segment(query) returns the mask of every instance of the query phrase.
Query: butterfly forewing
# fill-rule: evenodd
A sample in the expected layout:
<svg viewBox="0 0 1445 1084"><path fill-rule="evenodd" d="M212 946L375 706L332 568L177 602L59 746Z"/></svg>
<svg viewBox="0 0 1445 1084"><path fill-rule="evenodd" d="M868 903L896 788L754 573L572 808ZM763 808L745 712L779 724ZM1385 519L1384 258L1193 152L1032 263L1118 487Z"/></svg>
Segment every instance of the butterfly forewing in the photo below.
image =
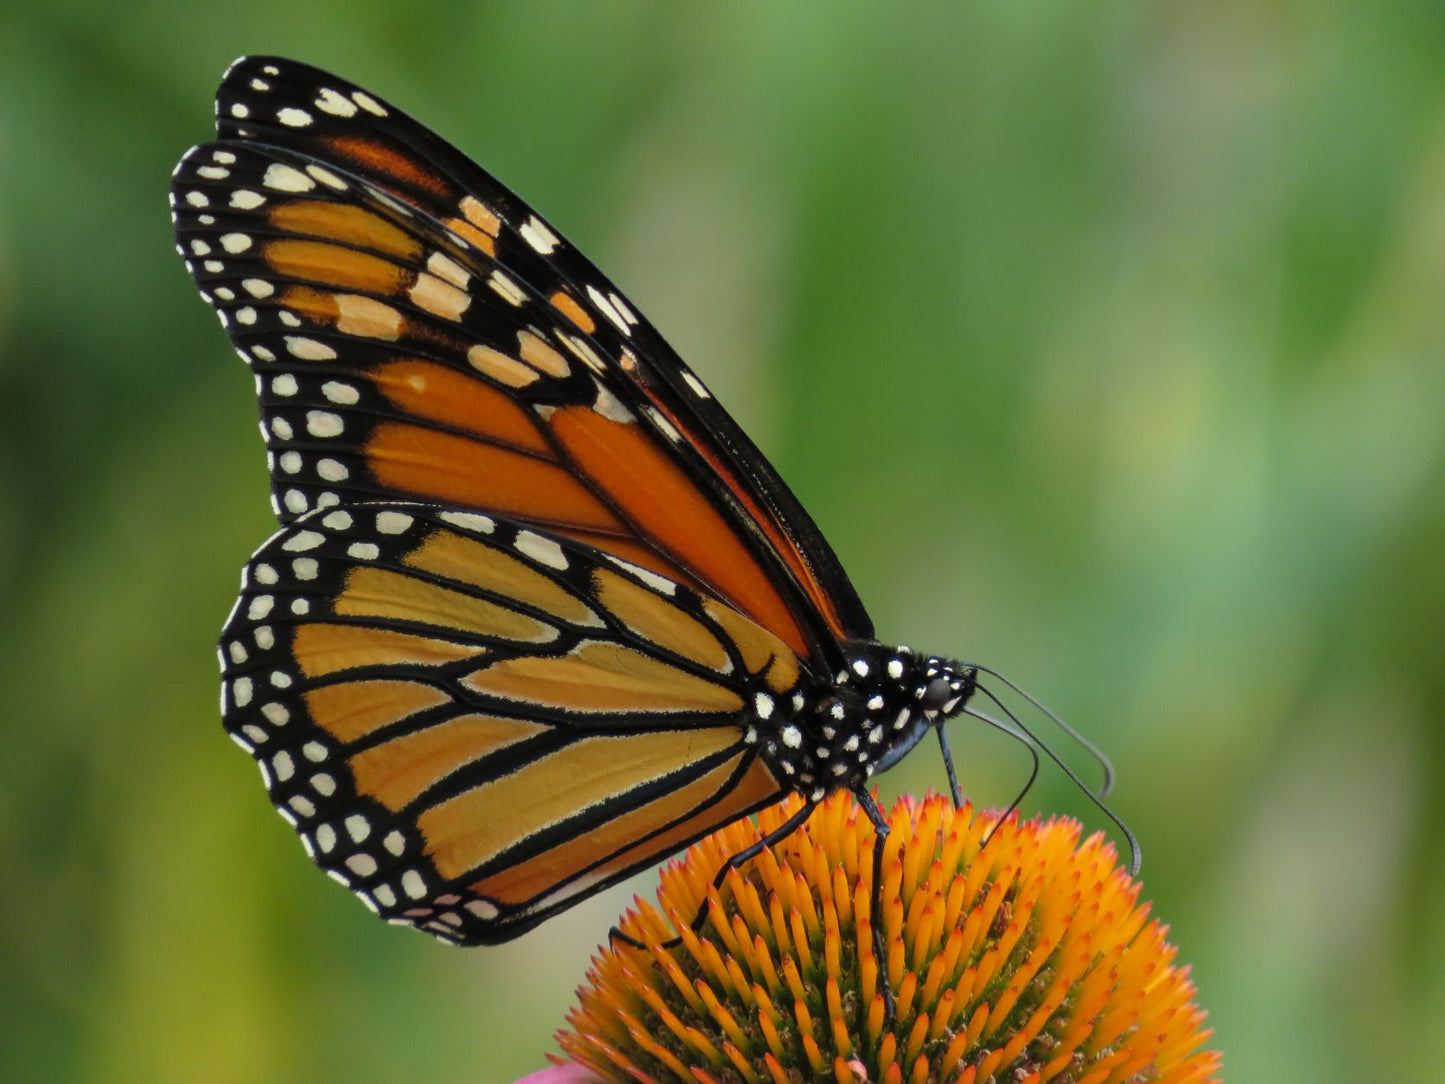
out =
<svg viewBox="0 0 1445 1084"><path fill-rule="evenodd" d="M838 662L837 639L871 633L865 613L817 529L750 442L633 306L544 220L467 158L389 104L316 69L270 58L251 58L232 66L217 96L219 144L199 148L182 163L173 188L181 243L195 274L260 376L363 370L382 393L380 404L314 404L327 414L349 405L377 421L320 438L284 416L281 437L269 423L278 505L284 519L326 500L367 495L419 497L513 515L613 551L727 599L805 654L831 666ZM288 431L309 446L330 440L327 456L284 443ZM346 488L324 484L345 471ZM561 471L527 458L560 461Z"/></svg>
<svg viewBox="0 0 1445 1084"><path fill-rule="evenodd" d="M755 543L774 551L839 638L871 637L872 624L829 545L771 465L648 321L606 277L537 212L460 151L390 103L324 71L278 58L259 57L239 59L227 72L217 93L217 126L220 137L263 141L295 149L353 170L444 223L499 259L512 279L537 284L595 343L602 355L618 362L638 401L650 403L662 427L678 430L684 444L707 462L721 497L733 503L742 525L755 534Z"/></svg>
<svg viewBox="0 0 1445 1084"><path fill-rule="evenodd" d="M803 678L795 655L769 632L683 586L569 540L541 535L499 519L414 505L373 504L313 512L277 534L252 558L222 640L224 725L257 760L276 808L295 826L315 860L382 915L464 943L511 938L582 896L781 796L782 790L745 730L757 690L787 696Z"/></svg>

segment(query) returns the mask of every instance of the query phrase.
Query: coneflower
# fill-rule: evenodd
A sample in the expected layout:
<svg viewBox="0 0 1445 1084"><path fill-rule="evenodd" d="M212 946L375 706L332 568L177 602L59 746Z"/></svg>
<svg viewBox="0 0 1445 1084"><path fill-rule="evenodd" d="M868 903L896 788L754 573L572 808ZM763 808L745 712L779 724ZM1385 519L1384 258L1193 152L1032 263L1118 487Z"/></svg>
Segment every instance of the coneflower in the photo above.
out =
<svg viewBox="0 0 1445 1084"><path fill-rule="evenodd" d="M750 1082L825 1080L844 1082L983 1081L1193 1084L1217 1079L1221 1055L1201 1049L1209 1037L1186 967L1176 966L1165 928L1138 901L1141 886L1118 865L1113 847L1098 834L1080 842L1081 826L1072 819L1009 821L937 798L900 800L891 810L883 879L886 967L898 1009L889 1023L869 926L873 829L846 792L824 801L804 827L728 876L719 892L709 885L722 861L755 841L759 827L745 819L699 842L664 871L657 906L639 900L619 925L649 948L615 946L600 951L558 1041L566 1056L534 1080ZM775 827L798 806L794 801L761 814L762 831ZM708 922L695 935L687 926L704 896L711 903ZM681 945L663 947L680 930Z"/></svg>

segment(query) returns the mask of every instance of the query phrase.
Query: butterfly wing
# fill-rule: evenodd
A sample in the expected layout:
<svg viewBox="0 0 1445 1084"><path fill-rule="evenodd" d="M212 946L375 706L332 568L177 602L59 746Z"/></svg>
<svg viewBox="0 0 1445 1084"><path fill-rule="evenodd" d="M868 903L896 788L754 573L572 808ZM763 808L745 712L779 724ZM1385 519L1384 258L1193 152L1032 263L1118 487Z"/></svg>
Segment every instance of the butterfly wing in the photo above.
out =
<svg viewBox="0 0 1445 1084"><path fill-rule="evenodd" d="M224 726L257 761L275 806L295 827L314 860L382 916L461 943L490 943L514 937L577 900L656 862L715 828L778 799L785 790L758 755L757 697L788 698L803 680L797 657L779 638L715 600L591 547L498 518L410 504L376 503L312 512L275 534L251 559L221 642Z"/></svg>
<svg viewBox="0 0 1445 1084"><path fill-rule="evenodd" d="M606 279L527 206L453 148L387 103L318 70L275 58L250 58L231 67L217 96L221 142L194 149L179 165L173 187L178 239L199 285L257 375L278 511L283 520L329 504L379 498L415 498L500 513L602 548L720 598L777 634L799 654L831 669L840 664L839 640L871 635L871 624L833 554L795 498L700 381Z"/></svg>

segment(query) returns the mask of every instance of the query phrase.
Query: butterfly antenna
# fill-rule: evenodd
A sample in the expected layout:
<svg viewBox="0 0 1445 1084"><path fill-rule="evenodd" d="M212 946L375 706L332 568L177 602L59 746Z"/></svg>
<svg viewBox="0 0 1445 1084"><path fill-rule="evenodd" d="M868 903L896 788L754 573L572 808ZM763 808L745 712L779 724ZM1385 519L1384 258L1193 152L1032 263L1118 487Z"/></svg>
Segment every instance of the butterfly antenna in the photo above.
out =
<svg viewBox="0 0 1445 1084"><path fill-rule="evenodd" d="M1100 766L1104 781L1095 796L1101 799L1107 797L1112 791L1116 777L1112 762L1102 750L1038 699L1004 675L990 667L970 662L965 665L996 679L1043 714L1060 730L1080 747Z"/></svg>
<svg viewBox="0 0 1445 1084"><path fill-rule="evenodd" d="M1029 739L1030 743L1050 758L1064 773L1117 828L1126 839L1131 853L1130 876L1137 876L1142 861L1142 850L1135 835L1117 814L1106 804L1101 795L1089 789L1075 772L1045 743L1039 740L996 695L980 684L976 689L991 700L1017 730ZM1038 703L1025 694L1020 694L1033 703Z"/></svg>
<svg viewBox="0 0 1445 1084"><path fill-rule="evenodd" d="M1040 768L1040 759L1037 748L1028 735L992 716L970 707L964 707L964 713L980 720L1020 742L1028 751L1032 759L1032 766L1030 774L1025 784L1001 816L989 830L983 840L981 846L986 847L996 831L1018 811L1022 801L1036 781Z"/></svg>

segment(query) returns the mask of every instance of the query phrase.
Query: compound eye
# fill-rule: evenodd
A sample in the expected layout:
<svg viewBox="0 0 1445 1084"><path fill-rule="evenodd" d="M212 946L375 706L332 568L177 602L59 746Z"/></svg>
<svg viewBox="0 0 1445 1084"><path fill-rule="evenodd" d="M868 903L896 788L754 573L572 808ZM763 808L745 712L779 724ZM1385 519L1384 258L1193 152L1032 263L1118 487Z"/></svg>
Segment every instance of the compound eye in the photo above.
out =
<svg viewBox="0 0 1445 1084"><path fill-rule="evenodd" d="M954 696L950 681L942 676L931 679L925 688L920 704L923 710L932 711L940 710L948 700Z"/></svg>

